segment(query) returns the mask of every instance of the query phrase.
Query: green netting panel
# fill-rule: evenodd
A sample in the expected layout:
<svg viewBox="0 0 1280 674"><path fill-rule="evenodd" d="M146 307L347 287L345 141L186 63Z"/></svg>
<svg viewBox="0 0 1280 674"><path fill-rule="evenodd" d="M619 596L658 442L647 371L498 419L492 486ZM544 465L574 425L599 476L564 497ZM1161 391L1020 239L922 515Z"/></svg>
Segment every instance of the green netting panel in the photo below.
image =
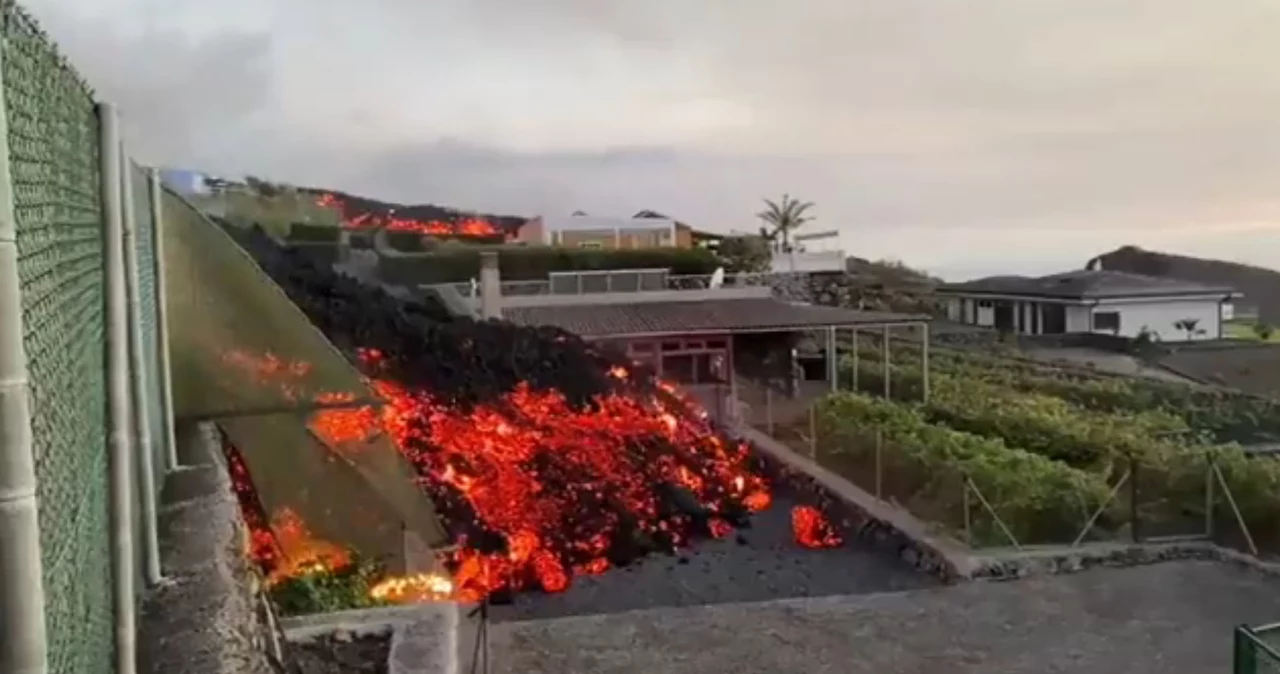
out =
<svg viewBox="0 0 1280 674"><path fill-rule="evenodd" d="M149 176L142 168L131 164L127 174L127 188L132 190L138 267L138 294L143 360L143 372L138 375L142 380L153 452L154 485L158 491L163 484L164 476L163 448L166 440L162 412L159 364L158 339L157 285L155 274L155 225L150 203L151 193Z"/></svg>
<svg viewBox="0 0 1280 674"><path fill-rule="evenodd" d="M403 526L429 547L446 540L429 499L415 485L415 470L381 431L376 409L368 407L362 411L314 410L313 401L377 401L360 374L225 231L204 217L175 193L165 190L161 207L164 264L175 417L215 418L233 445L242 453L268 515L292 509L321 537L385 559L394 567L403 566ZM324 421L344 421L366 421L370 433L336 438Z"/></svg>
<svg viewBox="0 0 1280 674"><path fill-rule="evenodd" d="M113 622L111 596L109 544L104 343L103 261L97 123L91 92L29 18L11 2L3 3L2 71L18 236L19 270L32 394L34 435L51 672L59 674L109 674L113 660Z"/></svg>

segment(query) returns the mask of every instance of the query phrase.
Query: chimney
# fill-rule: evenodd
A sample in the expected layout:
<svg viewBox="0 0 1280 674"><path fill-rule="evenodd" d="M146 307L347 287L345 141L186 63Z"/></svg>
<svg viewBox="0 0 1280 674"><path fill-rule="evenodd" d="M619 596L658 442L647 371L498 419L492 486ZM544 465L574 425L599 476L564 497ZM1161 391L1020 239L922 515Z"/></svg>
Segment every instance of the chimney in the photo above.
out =
<svg viewBox="0 0 1280 674"><path fill-rule="evenodd" d="M497 252L486 251L480 253L480 272L479 287L481 319L501 319L501 279L498 256Z"/></svg>

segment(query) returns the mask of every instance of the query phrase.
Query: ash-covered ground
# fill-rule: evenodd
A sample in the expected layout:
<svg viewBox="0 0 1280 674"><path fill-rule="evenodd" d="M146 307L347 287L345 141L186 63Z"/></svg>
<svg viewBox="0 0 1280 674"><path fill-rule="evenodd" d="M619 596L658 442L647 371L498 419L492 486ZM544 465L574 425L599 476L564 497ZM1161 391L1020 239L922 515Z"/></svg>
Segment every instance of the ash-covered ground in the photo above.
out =
<svg viewBox="0 0 1280 674"><path fill-rule="evenodd" d="M650 608L758 601L785 598L864 594L939 585L939 581L908 566L893 555L847 536L840 548L818 550L804 549L792 539L790 510L798 501L786 494L776 494L773 507L752 517L753 527L725 539L703 541L675 556L651 555L631 565L594 576L576 577L567 591L558 594L520 593L512 604L491 607L492 620L507 621L611 613Z"/></svg>

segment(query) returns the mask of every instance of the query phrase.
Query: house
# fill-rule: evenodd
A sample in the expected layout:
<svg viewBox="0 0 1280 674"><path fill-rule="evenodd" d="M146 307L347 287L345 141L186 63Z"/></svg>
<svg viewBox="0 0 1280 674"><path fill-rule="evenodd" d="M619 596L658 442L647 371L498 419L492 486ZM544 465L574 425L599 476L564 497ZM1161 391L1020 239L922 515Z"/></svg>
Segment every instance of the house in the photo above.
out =
<svg viewBox="0 0 1280 674"><path fill-rule="evenodd" d="M531 244L603 249L626 249L664 247L692 248L692 228L669 218L643 211L632 218L578 214L566 216L541 216L531 219L521 227L515 241Z"/></svg>
<svg viewBox="0 0 1280 674"><path fill-rule="evenodd" d="M1162 341L1184 341L1222 338L1222 322L1231 318L1232 300L1241 295L1230 288L1115 271L1081 270L1041 277L1000 276L940 286L936 293L946 299L947 318L957 322L1024 334L1098 333L1133 338L1145 332Z"/></svg>

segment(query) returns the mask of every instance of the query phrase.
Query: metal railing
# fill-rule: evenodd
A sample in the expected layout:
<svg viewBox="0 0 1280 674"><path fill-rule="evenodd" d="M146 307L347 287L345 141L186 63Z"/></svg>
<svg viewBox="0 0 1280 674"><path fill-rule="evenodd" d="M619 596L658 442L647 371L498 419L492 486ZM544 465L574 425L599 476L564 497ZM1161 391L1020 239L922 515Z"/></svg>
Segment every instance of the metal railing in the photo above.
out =
<svg viewBox="0 0 1280 674"><path fill-rule="evenodd" d="M661 278L661 284L657 283L656 277L639 277L639 282L619 281L627 274L635 274L637 270L616 270L593 272L576 272L568 278L577 278L574 282L554 280L506 281L500 284L502 296L525 296L570 295L692 290L711 290L713 275L668 275ZM781 279L793 277L792 274L756 273L726 275L722 287L769 287ZM461 283L439 284L453 289L464 298L477 298L479 291L478 281Z"/></svg>

